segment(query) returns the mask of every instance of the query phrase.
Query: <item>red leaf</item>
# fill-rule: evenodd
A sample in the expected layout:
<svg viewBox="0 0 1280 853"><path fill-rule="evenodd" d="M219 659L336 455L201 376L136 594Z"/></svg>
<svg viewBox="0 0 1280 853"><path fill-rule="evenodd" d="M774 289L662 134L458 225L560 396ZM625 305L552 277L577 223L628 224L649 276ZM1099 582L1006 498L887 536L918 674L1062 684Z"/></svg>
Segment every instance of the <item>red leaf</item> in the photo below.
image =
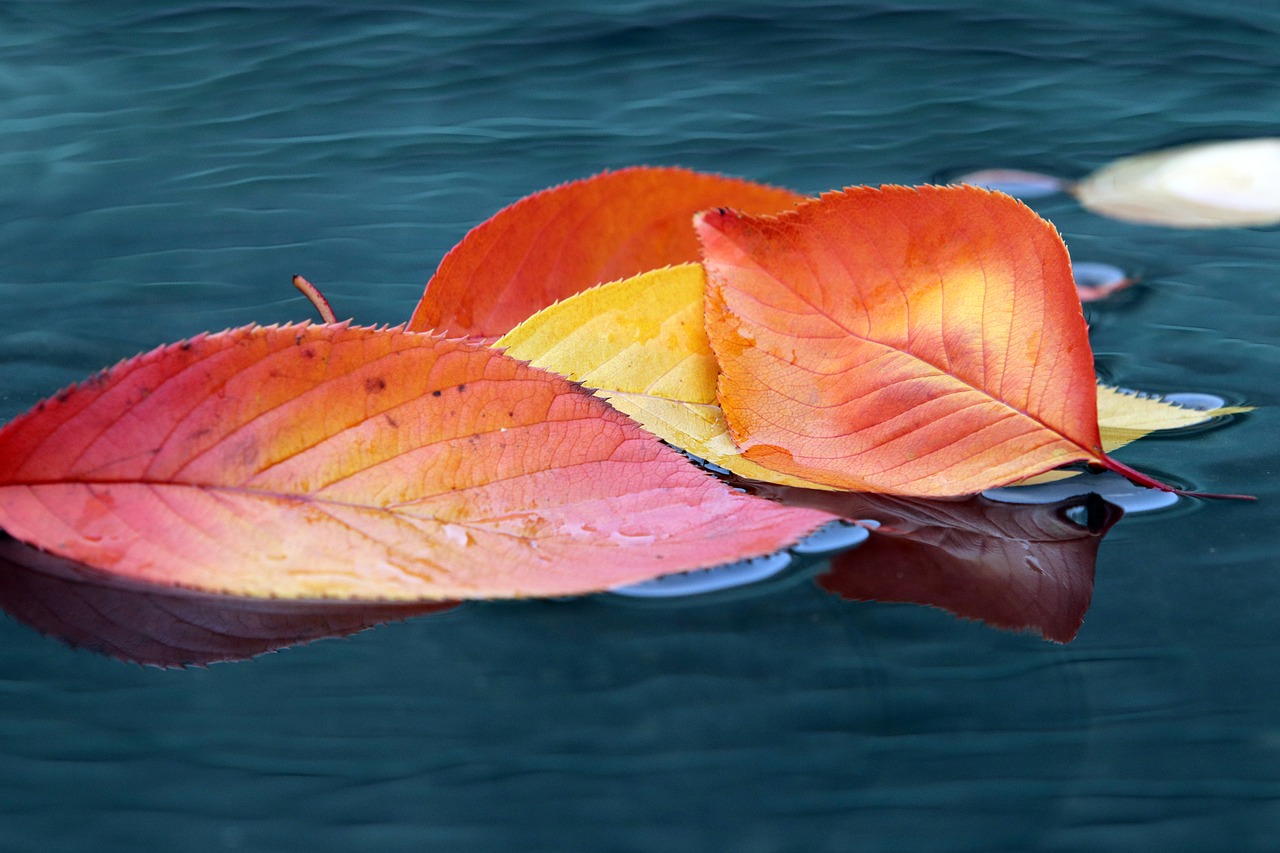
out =
<svg viewBox="0 0 1280 853"><path fill-rule="evenodd" d="M690 223L695 212L722 205L754 213L785 210L803 197L793 192L746 181L674 168L633 167L562 185L531 195L505 208L467 234L463 241L446 255L428 286L407 328L418 331L437 330L489 338L500 336L540 309L598 283L624 278L662 266L699 260L698 243Z"/></svg>
<svg viewBox="0 0 1280 853"><path fill-rule="evenodd" d="M479 345L412 333L335 325L239 329L167 347L133 359L51 399L0 430L0 524L16 538L72 560L138 580L243 595L401 600L572 594L600 590L670 572L705 567L778 550L828 518L820 513L782 508L728 489L577 386Z"/></svg>

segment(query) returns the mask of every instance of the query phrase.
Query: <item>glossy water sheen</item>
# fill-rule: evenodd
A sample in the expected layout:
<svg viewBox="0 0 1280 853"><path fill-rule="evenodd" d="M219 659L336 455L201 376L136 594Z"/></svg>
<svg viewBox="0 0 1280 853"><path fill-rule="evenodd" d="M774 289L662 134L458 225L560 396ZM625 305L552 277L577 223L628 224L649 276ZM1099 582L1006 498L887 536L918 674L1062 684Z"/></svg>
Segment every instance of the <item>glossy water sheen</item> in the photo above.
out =
<svg viewBox="0 0 1280 853"><path fill-rule="evenodd" d="M843 603L805 581L682 604L609 598L483 605L208 670L158 672L71 650L8 619L0 621L0 850L256 850L733 851L1274 850L1280 830L1280 588L1275 367L1280 361L1280 237L1275 230L1172 231L1105 221L1057 195L1031 202L1060 227L1076 257L1141 275L1136 286L1088 309L1100 367L1110 381L1144 390L1207 392L1265 408L1226 429L1134 445L1119 458L1197 489L1256 492L1258 504L1188 502L1124 520L1103 542L1092 609L1076 642L1061 647L917 607ZM134 352L206 329L311 316L288 280L301 272L323 287L339 312L369 323L405 321L438 257L471 226L508 201L545 186L627 163L679 164L819 191L850 183L915 182L978 167L1023 168L1077 177L1120 155L1203 138L1273 134L1280 95L1280 14L1263 3L1187 1L797 4L745 2L558 2L292 6L250 1L233 7L21 2L0 6L0 361L0 415L11 417L54 389Z"/></svg>

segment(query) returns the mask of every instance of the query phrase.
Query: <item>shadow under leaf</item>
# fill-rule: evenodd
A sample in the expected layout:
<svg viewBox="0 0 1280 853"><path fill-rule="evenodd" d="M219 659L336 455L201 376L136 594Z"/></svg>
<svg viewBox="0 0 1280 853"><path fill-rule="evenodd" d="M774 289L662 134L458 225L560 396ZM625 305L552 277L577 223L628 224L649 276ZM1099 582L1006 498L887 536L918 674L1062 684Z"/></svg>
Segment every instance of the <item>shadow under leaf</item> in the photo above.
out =
<svg viewBox="0 0 1280 853"><path fill-rule="evenodd" d="M1097 552L1103 535L1122 517L1124 511L1091 493L1048 504L1022 505L1002 503L978 496L958 501L936 501L875 495L821 492L769 487L766 496L789 504L822 509L847 518L879 522L865 543L833 557L830 570L818 579L819 586L848 600L925 604L1005 629L1034 631L1049 640L1064 643L1075 638L1091 601Z"/></svg>
<svg viewBox="0 0 1280 853"><path fill-rule="evenodd" d="M390 603L254 598L212 594L121 579L41 551L0 533L0 607L19 621L71 645L125 661L166 668L205 665L216 662L243 660L269 651L326 638L341 637L382 624L451 609L458 602Z"/></svg>
<svg viewBox="0 0 1280 853"><path fill-rule="evenodd" d="M1034 631L1047 639L1065 643L1076 637L1091 599L1097 550L1102 538L1124 512L1093 493L1042 505L1006 504L979 496L956 502L756 486L753 491L782 503L824 510L848 519L874 522L871 536L858 547L838 553L818 582L822 588L849 600L912 603L936 607L1001 628ZM126 661L160 667L182 667L245 659L291 645L347 635L381 624L448 610L458 602L392 603L254 598L214 594L118 578L38 550L0 533L0 606L17 620L73 646Z"/></svg>

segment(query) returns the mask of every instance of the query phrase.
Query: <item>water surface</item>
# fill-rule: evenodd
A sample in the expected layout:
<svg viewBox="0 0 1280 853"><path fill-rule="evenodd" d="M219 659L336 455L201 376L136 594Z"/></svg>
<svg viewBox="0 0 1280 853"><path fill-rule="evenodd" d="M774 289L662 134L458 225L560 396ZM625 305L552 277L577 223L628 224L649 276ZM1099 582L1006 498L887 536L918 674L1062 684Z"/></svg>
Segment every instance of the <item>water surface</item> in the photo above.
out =
<svg viewBox="0 0 1280 853"><path fill-rule="evenodd" d="M72 650L11 620L0 621L0 841L5 850L724 850L728 851L1271 850L1280 827L1280 595L1275 364L1280 360L1280 241L1275 230L1175 231L1106 221L1059 196L1033 203L1060 228L1075 257L1141 273L1142 283L1088 310L1100 370L1108 380L1151 391L1205 391L1264 408L1226 429L1134 445L1121 459L1194 488L1257 493L1258 504L1191 502L1124 520L1102 543L1093 605L1076 642L1062 647L918 607L843 603L805 581L696 605L636 606L614 599L487 604L210 669L163 673ZM472 226L511 200L543 187L631 163L685 165L817 192L853 183L917 183L961 169L1004 165L1078 177L1118 156L1198 139L1275 134L1280 101L1280 14L1249 3L942 2L805 5L751 2L566 2L309 5L6 4L0 12L0 362L0 416L11 417L62 385L151 346L209 329L310 318L310 308L288 285L295 271L321 284L339 311L368 324L405 321L438 258Z"/></svg>

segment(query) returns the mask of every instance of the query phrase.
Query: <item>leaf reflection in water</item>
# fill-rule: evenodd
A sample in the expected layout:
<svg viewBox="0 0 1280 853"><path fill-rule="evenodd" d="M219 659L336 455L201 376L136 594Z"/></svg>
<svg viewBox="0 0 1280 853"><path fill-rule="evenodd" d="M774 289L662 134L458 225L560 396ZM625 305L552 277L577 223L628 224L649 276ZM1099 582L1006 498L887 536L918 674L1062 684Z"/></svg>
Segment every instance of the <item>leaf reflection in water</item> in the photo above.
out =
<svg viewBox="0 0 1280 853"><path fill-rule="evenodd" d="M71 645L129 662L165 668L206 665L217 662L242 660L284 647L352 634L378 625L454 608L457 602L385 603L255 598L212 594L134 581L108 575L35 549L0 533L0 606L17 620Z"/></svg>
<svg viewBox="0 0 1280 853"><path fill-rule="evenodd" d="M925 604L1005 629L1035 631L1047 640L1068 643L1078 632L1091 600L1097 551L1103 536L1123 516L1123 510L1091 493L1047 504L1006 504L980 496L958 501L934 501L873 495L792 490L770 487L771 496L790 504L819 508L851 518L873 519L881 524L862 546L835 556L829 572L818 579L819 586L848 600Z"/></svg>
<svg viewBox="0 0 1280 853"><path fill-rule="evenodd" d="M958 501L935 501L887 496L767 487L768 496L787 504L820 509L860 521L871 534L859 544L834 556L829 571L817 580L821 587L848 600L925 604L1006 629L1031 630L1052 641L1069 642L1077 634L1091 599L1096 554L1101 539L1124 511L1092 493L1046 504L1009 504L978 496ZM0 540L0 607L23 623L74 646L126 661L160 667L182 667L245 659L283 647L351 634L377 625L452 609L455 601L409 604L252 598L198 592L112 577L5 537Z"/></svg>

